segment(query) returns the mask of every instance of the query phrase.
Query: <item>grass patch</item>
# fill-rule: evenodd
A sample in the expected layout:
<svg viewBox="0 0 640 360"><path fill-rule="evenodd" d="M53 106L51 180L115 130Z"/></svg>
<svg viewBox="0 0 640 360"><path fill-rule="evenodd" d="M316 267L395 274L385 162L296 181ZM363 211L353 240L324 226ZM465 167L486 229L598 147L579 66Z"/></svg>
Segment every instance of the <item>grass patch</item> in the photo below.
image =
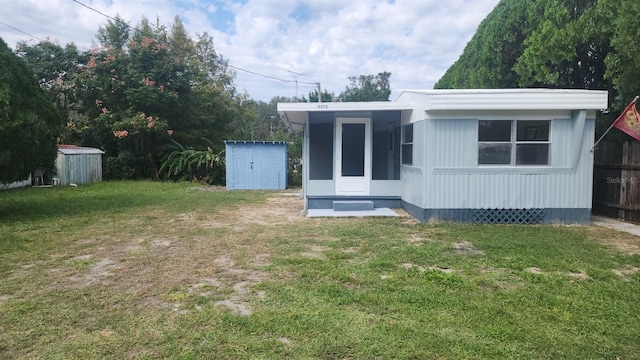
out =
<svg viewBox="0 0 640 360"><path fill-rule="evenodd" d="M637 308L640 286L640 255L610 248L620 234L586 227L433 225L408 223L405 218L309 219L300 216L301 200L275 192L216 191L186 183L106 182L77 188L26 189L0 192L0 358L221 358L300 358L319 359L354 358L458 359L462 358L567 359L631 359L640 354L640 319Z"/></svg>

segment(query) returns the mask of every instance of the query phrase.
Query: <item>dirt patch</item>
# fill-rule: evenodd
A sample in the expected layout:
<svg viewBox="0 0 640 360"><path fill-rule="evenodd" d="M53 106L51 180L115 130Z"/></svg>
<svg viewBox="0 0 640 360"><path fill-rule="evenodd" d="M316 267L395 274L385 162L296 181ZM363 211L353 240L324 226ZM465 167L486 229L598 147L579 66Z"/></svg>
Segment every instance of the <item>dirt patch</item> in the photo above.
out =
<svg viewBox="0 0 640 360"><path fill-rule="evenodd" d="M579 282L591 279L586 272L582 271L578 271L580 272L568 272L567 275L571 278L572 278L571 282Z"/></svg>
<svg viewBox="0 0 640 360"><path fill-rule="evenodd" d="M325 246L315 245L313 245L309 247L309 251L301 252L300 255L304 257L316 259L324 260L328 259L324 252L330 250L330 248Z"/></svg>
<svg viewBox="0 0 640 360"><path fill-rule="evenodd" d="M109 258L103 258L93 262L86 273L81 275L73 275L69 278L83 288L94 285L98 283L103 283L110 280L114 275L114 274L120 267L115 261ZM74 261L87 260L94 260L92 255L83 255L85 256L80 256L73 259Z"/></svg>
<svg viewBox="0 0 640 360"><path fill-rule="evenodd" d="M94 288L99 286L101 292L127 294L132 309L161 309L171 311L177 315L199 310L207 306L221 307L242 316L252 314L251 302L269 295L255 288L258 283L291 275L282 273L270 274L262 269L272 264L272 243L282 237L282 227L304 221L311 221L302 215L303 200L294 193L273 192L263 203L240 204L209 211L174 214L158 209L139 217L124 218L108 227L116 230L84 237L59 253L51 255L41 266L45 266L42 272L43 291L56 291L60 289ZM330 247L315 245L305 250L306 255L321 258ZM12 275L26 278L35 268L30 265L16 268ZM198 191L223 191L224 187L193 187ZM9 298L0 297L0 304Z"/></svg>
<svg viewBox="0 0 640 360"><path fill-rule="evenodd" d="M484 252L475 248L475 247L471 242L467 241L463 241L458 243L454 243L453 246L454 253L462 255L484 255Z"/></svg>
<svg viewBox="0 0 640 360"><path fill-rule="evenodd" d="M303 221L307 220L302 213L303 207L303 201L300 197L281 194L267 199L266 203L258 204L251 204L250 208L242 206L228 209L221 213L215 214L206 218L186 218L181 220L187 223L197 221L199 227L223 228L238 233L245 231L256 225L264 227L276 227Z"/></svg>
<svg viewBox="0 0 640 360"><path fill-rule="evenodd" d="M523 270L525 271L534 274L538 275L543 274L542 270L536 267L530 267Z"/></svg>
<svg viewBox="0 0 640 360"><path fill-rule="evenodd" d="M432 271L438 271L447 274L451 274L455 272L455 270L450 268L439 267L435 266L426 266L428 267L413 264L409 263L405 263L400 265L400 267L407 270L411 269L415 269L419 271L419 272Z"/></svg>
<svg viewBox="0 0 640 360"><path fill-rule="evenodd" d="M633 276L637 273L640 272L640 268L635 267L630 265L625 265L624 267L617 269L613 269L612 271L613 273L627 281L631 281Z"/></svg>
<svg viewBox="0 0 640 360"><path fill-rule="evenodd" d="M412 234L407 238L407 242L414 245L421 245L425 240L423 237L416 234Z"/></svg>
<svg viewBox="0 0 640 360"><path fill-rule="evenodd" d="M611 247L621 252L632 255L636 254L640 254L640 237L630 234L622 232L619 232L595 226L590 226L588 229L588 234L590 238L609 247Z"/></svg>
<svg viewBox="0 0 640 360"><path fill-rule="evenodd" d="M425 271L425 267L417 265L415 265L411 263L404 263L400 265L401 268L407 270L416 268L415 269L421 272L423 272Z"/></svg>
<svg viewBox="0 0 640 360"><path fill-rule="evenodd" d="M196 187L192 187L191 190L205 191L209 192L213 192L226 191L226 187L224 186L216 186L213 185L209 186L204 186Z"/></svg>

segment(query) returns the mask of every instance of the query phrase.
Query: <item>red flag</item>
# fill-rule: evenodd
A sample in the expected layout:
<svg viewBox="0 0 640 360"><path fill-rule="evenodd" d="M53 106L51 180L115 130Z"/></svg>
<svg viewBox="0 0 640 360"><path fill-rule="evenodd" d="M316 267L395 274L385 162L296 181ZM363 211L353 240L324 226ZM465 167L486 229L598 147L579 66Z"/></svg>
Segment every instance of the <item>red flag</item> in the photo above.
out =
<svg viewBox="0 0 640 360"><path fill-rule="evenodd" d="M631 136L640 142L640 116L635 106L636 102L635 100L630 103L615 121L612 125Z"/></svg>

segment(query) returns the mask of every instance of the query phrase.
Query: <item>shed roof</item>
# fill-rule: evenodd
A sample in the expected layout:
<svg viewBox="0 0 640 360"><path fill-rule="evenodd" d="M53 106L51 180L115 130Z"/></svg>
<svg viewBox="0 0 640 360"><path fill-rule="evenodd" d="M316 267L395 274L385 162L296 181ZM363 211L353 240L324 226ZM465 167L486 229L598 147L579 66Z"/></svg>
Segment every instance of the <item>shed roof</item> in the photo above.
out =
<svg viewBox="0 0 640 360"><path fill-rule="evenodd" d="M224 140L225 144L227 143L231 143L236 144L234 143L251 144L287 144L287 142L285 141L264 141L244 140Z"/></svg>
<svg viewBox="0 0 640 360"><path fill-rule="evenodd" d="M71 145L59 144L57 146L60 153L67 155L90 154L105 154L102 150L95 148L78 146L76 145Z"/></svg>

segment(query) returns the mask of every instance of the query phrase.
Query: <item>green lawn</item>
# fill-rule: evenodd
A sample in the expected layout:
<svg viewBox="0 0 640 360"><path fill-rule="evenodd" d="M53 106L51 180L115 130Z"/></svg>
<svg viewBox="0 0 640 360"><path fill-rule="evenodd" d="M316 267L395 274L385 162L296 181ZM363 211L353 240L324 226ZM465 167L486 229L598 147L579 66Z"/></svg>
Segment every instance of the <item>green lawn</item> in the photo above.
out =
<svg viewBox="0 0 640 360"><path fill-rule="evenodd" d="M92 358L283 359L640 359L640 255L608 245L617 241L639 244L632 236L590 227L541 226L488 226L416 223L410 217L349 219L308 219L300 215L301 200L278 192L222 191L195 185L152 182L109 182L74 188L23 189L0 192L0 358L88 359Z"/></svg>

